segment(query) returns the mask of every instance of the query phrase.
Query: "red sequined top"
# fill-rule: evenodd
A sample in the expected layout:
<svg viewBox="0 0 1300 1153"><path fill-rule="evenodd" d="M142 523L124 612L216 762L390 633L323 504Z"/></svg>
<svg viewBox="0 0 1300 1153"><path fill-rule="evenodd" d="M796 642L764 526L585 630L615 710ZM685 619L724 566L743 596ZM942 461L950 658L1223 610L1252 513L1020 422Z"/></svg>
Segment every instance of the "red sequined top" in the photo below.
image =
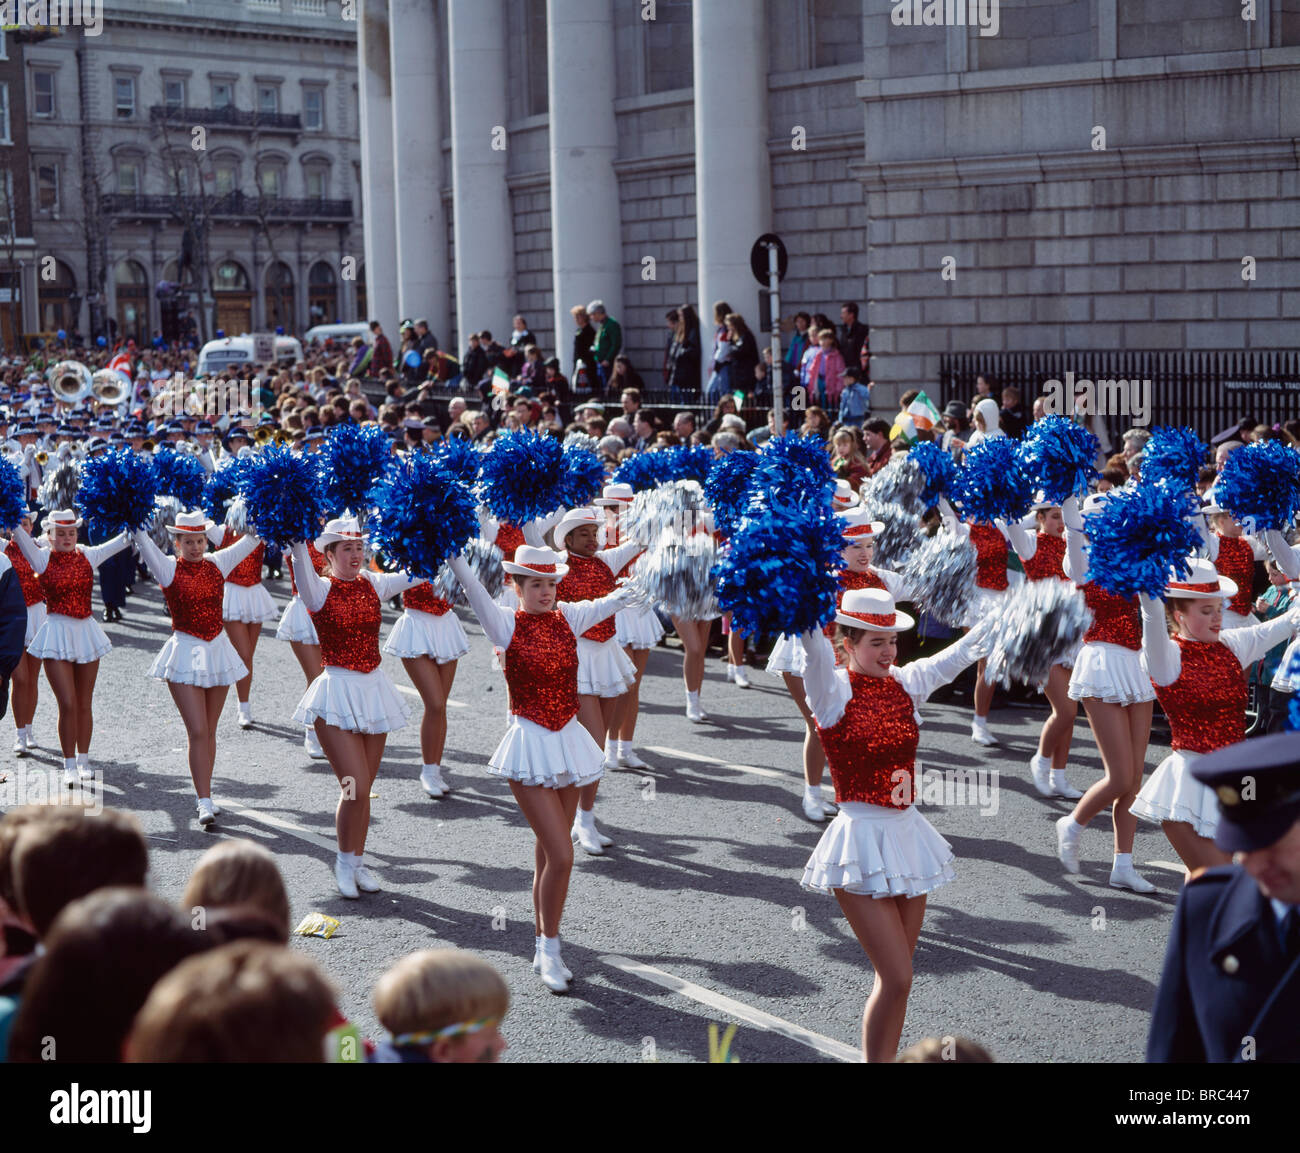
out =
<svg viewBox="0 0 1300 1153"><path fill-rule="evenodd" d="M439 616L446 614L452 607L451 603L436 596L432 584L426 581L407 590L402 595L402 604L404 609L411 609Z"/></svg>
<svg viewBox="0 0 1300 1153"><path fill-rule="evenodd" d="M381 663L378 639L382 621L379 597L370 581L363 576L347 581L329 576L330 588L324 604L319 611L310 613L320 643L322 664L364 673L374 671Z"/></svg>
<svg viewBox="0 0 1300 1153"><path fill-rule="evenodd" d="M162 591L171 617L174 631L185 633L205 641L212 641L221 633L224 579L218 564L208 560L190 561L178 557L172 582Z"/></svg>
<svg viewBox="0 0 1300 1153"><path fill-rule="evenodd" d="M230 572L225 579L231 583L244 587L252 587L260 582L265 550L264 542L258 544L256 548ZM241 539L227 528L224 532L220 548L225 548Z"/></svg>
<svg viewBox="0 0 1300 1153"><path fill-rule="evenodd" d="M78 619L91 617L91 597L94 581L94 568L78 549L65 552L51 550L46 570L38 578L46 599L48 612Z"/></svg>
<svg viewBox="0 0 1300 1153"><path fill-rule="evenodd" d="M851 671L847 673L853 694L839 720L830 728L817 728L835 788L837 802L860 802L896 808L907 808L912 803L915 758L920 736L912 697L893 676L876 677Z"/></svg>
<svg viewBox="0 0 1300 1153"><path fill-rule="evenodd" d="M326 559L323 553L317 549L313 542L307 541L306 545L314 567L318 574L322 573L325 567ZM287 554L287 561L291 583L291 594L296 597L298 593L292 553Z"/></svg>
<svg viewBox="0 0 1300 1153"><path fill-rule="evenodd" d="M607 564L597 557L581 557L570 552L568 560L569 572L557 584L557 601L576 602L600 599L613 593L617 587L614 575ZM603 643L615 637L616 631L615 616L611 615L582 634L583 638Z"/></svg>
<svg viewBox="0 0 1300 1153"><path fill-rule="evenodd" d="M1164 686L1153 685L1156 696L1170 723L1172 749L1200 753L1209 753L1245 739L1245 715L1248 702L1248 691L1240 661L1223 642L1200 642L1175 636L1181 659L1180 675L1172 684Z"/></svg>
<svg viewBox="0 0 1300 1153"><path fill-rule="evenodd" d="M505 561L513 562L517 548L526 543L521 529L506 521L499 522L495 543L502 553Z"/></svg>
<svg viewBox="0 0 1300 1153"><path fill-rule="evenodd" d="M1085 634L1084 643L1110 643L1136 652L1141 650L1142 642L1141 611L1137 597L1123 598L1108 592L1092 581L1082 586L1086 606L1093 614L1093 623Z"/></svg>
<svg viewBox="0 0 1300 1153"><path fill-rule="evenodd" d="M5 548L5 554L10 560L19 580L27 607L44 602L45 598L38 578L27 559L15 541L10 541Z"/></svg>
<svg viewBox="0 0 1300 1153"><path fill-rule="evenodd" d="M1007 543L996 526L989 524L971 524L970 529L970 539L977 552L977 587L992 590L1006 590L1009 586L1007 571Z"/></svg>
<svg viewBox="0 0 1300 1153"><path fill-rule="evenodd" d="M504 658L504 671L508 686L511 712L552 731L559 731L578 715L577 673L578 661L576 638L566 619L558 610L545 613L531 614L519 608L515 615L515 628Z"/></svg>
<svg viewBox="0 0 1300 1153"><path fill-rule="evenodd" d="M1064 571L1064 558L1066 554L1066 543L1063 536L1056 536L1044 533L1038 533L1035 554L1027 559L1022 558L1022 565L1028 580L1036 581L1054 578L1064 580L1068 579Z"/></svg>
<svg viewBox="0 0 1300 1153"><path fill-rule="evenodd" d="M1219 536L1218 553L1215 565L1219 574L1237 583L1237 592L1225 606L1229 611L1244 616L1251 612L1255 564L1253 549L1249 541L1242 537Z"/></svg>

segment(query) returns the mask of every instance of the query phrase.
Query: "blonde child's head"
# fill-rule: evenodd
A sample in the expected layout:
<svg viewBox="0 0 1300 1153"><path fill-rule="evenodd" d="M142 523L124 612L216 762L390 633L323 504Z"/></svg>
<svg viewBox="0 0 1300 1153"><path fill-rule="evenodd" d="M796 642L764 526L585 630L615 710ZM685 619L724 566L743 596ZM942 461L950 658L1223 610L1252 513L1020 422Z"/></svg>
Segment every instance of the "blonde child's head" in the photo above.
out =
<svg viewBox="0 0 1300 1153"><path fill-rule="evenodd" d="M288 942L290 932L290 905L283 879L271 852L249 840L231 840L214 846L202 855L189 879L181 903L182 909L191 910L197 907L216 909L238 906L250 906L267 915L281 932L282 941Z"/></svg>

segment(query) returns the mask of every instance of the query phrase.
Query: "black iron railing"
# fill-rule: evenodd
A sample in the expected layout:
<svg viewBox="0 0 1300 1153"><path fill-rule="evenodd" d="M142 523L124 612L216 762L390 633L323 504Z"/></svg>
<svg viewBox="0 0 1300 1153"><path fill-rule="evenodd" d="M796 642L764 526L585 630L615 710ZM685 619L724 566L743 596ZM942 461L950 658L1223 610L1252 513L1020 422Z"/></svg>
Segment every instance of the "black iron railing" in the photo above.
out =
<svg viewBox="0 0 1300 1153"><path fill-rule="evenodd" d="M195 125L298 132L302 131L302 119L300 114L270 113L227 106L218 108L207 108L186 106L154 105L149 110L151 122L191 126Z"/></svg>
<svg viewBox="0 0 1300 1153"><path fill-rule="evenodd" d="M202 212L217 218L264 216L277 219L348 220L352 218L351 199L295 198L250 196L240 192L233 192L201 203L199 198L176 195L105 194L101 199L101 210L110 215L136 214L184 218L187 203L192 213Z"/></svg>

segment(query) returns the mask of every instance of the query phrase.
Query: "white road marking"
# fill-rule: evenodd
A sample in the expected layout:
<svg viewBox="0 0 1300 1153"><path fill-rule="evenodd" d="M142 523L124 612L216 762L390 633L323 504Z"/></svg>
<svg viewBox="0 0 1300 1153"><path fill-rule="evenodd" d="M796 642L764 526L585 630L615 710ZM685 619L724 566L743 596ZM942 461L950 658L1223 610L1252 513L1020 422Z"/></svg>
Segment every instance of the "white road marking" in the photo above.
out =
<svg viewBox="0 0 1300 1153"><path fill-rule="evenodd" d="M794 777L794 773L786 773L761 767L732 763L695 753L659 746L643 746L645 751L679 759L715 765L725 769L790 782ZM823 789L830 787L823 784Z"/></svg>
<svg viewBox="0 0 1300 1153"><path fill-rule="evenodd" d="M775 1033L809 1047L824 1055L843 1062L861 1063L861 1055L857 1049L705 988L660 969L616 955L601 955L599 960L622 971L639 977L712 1008L728 1016L763 1030Z"/></svg>
<svg viewBox="0 0 1300 1153"><path fill-rule="evenodd" d="M1182 864L1159 860L1145 861L1145 867L1154 867L1180 874L1184 874L1187 868Z"/></svg>
<svg viewBox="0 0 1300 1153"><path fill-rule="evenodd" d="M418 691L412 687L395 683L394 686L398 691L414 697L419 697ZM448 698L447 705L450 708L456 708L461 709L469 707L467 703Z"/></svg>

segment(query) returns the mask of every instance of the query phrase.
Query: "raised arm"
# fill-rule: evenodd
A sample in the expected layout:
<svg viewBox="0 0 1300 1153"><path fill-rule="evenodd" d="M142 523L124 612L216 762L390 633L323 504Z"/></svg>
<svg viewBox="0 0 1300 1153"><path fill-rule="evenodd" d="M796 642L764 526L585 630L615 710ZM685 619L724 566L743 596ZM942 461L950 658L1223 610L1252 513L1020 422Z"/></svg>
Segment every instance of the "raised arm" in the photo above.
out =
<svg viewBox="0 0 1300 1153"><path fill-rule="evenodd" d="M1294 609L1277 618L1251 626L1222 631L1219 638L1233 653L1244 668L1263 658L1266 653L1276 645L1293 637L1300 626L1300 611Z"/></svg>
<svg viewBox="0 0 1300 1153"><path fill-rule="evenodd" d="M1177 645L1168 632L1164 604L1143 593L1140 597L1143 633L1143 650L1146 657L1148 671L1154 685L1162 687L1174 683L1181 671L1181 655Z"/></svg>
<svg viewBox="0 0 1300 1153"><path fill-rule="evenodd" d="M625 585L608 596L594 600L574 602L558 602L557 607L564 615L575 635L580 636L585 632L621 609L630 601L635 600L637 595L631 587Z"/></svg>
<svg viewBox="0 0 1300 1153"><path fill-rule="evenodd" d="M609 568L612 573L616 575L635 557L647 547L638 540L633 540L616 547L603 550L596 554Z"/></svg>
<svg viewBox="0 0 1300 1153"><path fill-rule="evenodd" d="M363 570L363 576L370 580L382 602L416 585L425 583L425 578L415 577L404 571L388 572L376 572L369 570Z"/></svg>
<svg viewBox="0 0 1300 1153"><path fill-rule="evenodd" d="M1219 536L1209 529L1207 516L1202 512L1198 512L1187 518L1196 530L1201 540L1200 552L1212 562L1217 562L1219 547Z"/></svg>
<svg viewBox="0 0 1300 1153"><path fill-rule="evenodd" d="M801 634L798 638L807 657L803 680L807 700L817 724L822 728L830 728L841 718L853 693L846 678L837 675L833 644L820 629Z"/></svg>
<svg viewBox="0 0 1300 1153"><path fill-rule="evenodd" d="M176 559L164 554L145 531L139 530L133 534L133 538L146 566L157 582L160 589L168 587L173 581L176 569Z"/></svg>
<svg viewBox="0 0 1300 1153"><path fill-rule="evenodd" d="M297 542L291 548L294 564L294 572L300 598L309 612L318 612L322 608L329 593L330 582L315 571L306 542Z"/></svg>
<svg viewBox="0 0 1300 1153"><path fill-rule="evenodd" d="M449 560L448 564L465 590L470 606L492 644L501 649L507 648L513 636L515 621L513 612L495 603L481 584L464 558L460 556Z"/></svg>
<svg viewBox="0 0 1300 1153"><path fill-rule="evenodd" d="M988 655L994 638L995 619L988 617L959 640L934 656L894 667L893 674L916 703L922 703L938 688L950 682L972 663Z"/></svg>
<svg viewBox="0 0 1300 1153"><path fill-rule="evenodd" d="M940 497L938 505L943 525L947 530L954 533L963 539L970 539L970 526L962 522L946 497Z"/></svg>
<svg viewBox="0 0 1300 1153"><path fill-rule="evenodd" d="M224 539L225 529L224 525L219 523L213 525L206 530L206 535L209 541L215 548L219 548Z"/></svg>
<svg viewBox="0 0 1300 1153"><path fill-rule="evenodd" d="M97 569L105 560L128 547L131 542L131 537L126 533L122 533L108 541L98 545L90 546L82 546L82 553L93 569Z"/></svg>
<svg viewBox="0 0 1300 1153"><path fill-rule="evenodd" d="M910 583L899 574L890 570L878 569L873 566L872 571L884 581L887 590L896 602L913 600L915 595Z"/></svg>
<svg viewBox="0 0 1300 1153"><path fill-rule="evenodd" d="M222 573L223 577L228 577L237 565L253 553L261 541L254 533L249 532L231 545L224 549L208 554L207 558L216 563Z"/></svg>
<svg viewBox="0 0 1300 1153"><path fill-rule="evenodd" d="M1275 530L1268 530L1263 535L1266 544L1277 565L1290 581L1300 580L1300 553L1288 544L1283 534Z"/></svg>
<svg viewBox="0 0 1300 1153"><path fill-rule="evenodd" d="M1026 561L1032 559L1037 549L1037 534L1029 532L1020 522L1014 522L1006 523L996 519L995 524L1021 560Z"/></svg>
<svg viewBox="0 0 1300 1153"><path fill-rule="evenodd" d="M545 535L562 517L564 511L561 507L547 515L528 522L520 527L526 543L532 547L545 548L549 547L545 540Z"/></svg>
<svg viewBox="0 0 1300 1153"><path fill-rule="evenodd" d="M13 531L12 537L18 544L20 549L35 573L39 575L45 571L49 561L50 549L37 544L27 531L20 526L16 526Z"/></svg>
<svg viewBox="0 0 1300 1153"><path fill-rule="evenodd" d="M477 511L480 527L480 536L487 544L495 544L499 530L499 522L490 512L486 505L479 505Z"/></svg>

